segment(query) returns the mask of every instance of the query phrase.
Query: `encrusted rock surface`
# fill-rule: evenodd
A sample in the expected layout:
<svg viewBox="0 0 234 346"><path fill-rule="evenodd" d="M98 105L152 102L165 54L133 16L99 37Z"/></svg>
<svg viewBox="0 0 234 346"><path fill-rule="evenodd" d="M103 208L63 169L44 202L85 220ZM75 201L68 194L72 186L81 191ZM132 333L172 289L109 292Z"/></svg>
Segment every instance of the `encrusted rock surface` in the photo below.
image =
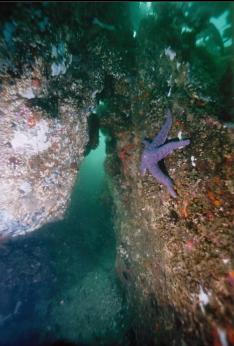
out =
<svg viewBox="0 0 234 346"><path fill-rule="evenodd" d="M178 345L186 344L191 345L210 345L213 333L224 332L226 340L233 329L233 249L231 245L233 241L233 217L231 187L233 179L230 167L231 155L230 151L231 143L228 144L228 130L221 130L225 142L218 153L214 148L215 143L220 136L220 128L201 125L204 119L200 118L196 126L190 123L188 131L190 139L200 126L200 135L206 138L213 138L211 146L207 146L197 138L189 149L174 153L165 161L169 174L174 180L179 196L176 200L171 198L166 189L149 174L143 178L139 171L139 157L142 149L138 139L133 140L134 149L129 150L122 167L121 175L114 175L110 184L116 204L116 231L118 235L118 244L116 268L121 280L129 293L129 300L132 304L133 309L137 311L136 328L140 344L146 336L144 331L148 330L149 343L158 341ZM196 158L196 166L192 167L191 156ZM172 134L176 137L177 129L174 124ZM126 137L125 148L129 145ZM174 122L178 119L182 121L181 117L177 116Z"/></svg>
<svg viewBox="0 0 234 346"><path fill-rule="evenodd" d="M85 146L88 140L87 133L87 120L88 112L78 108L72 99L58 100L58 116L53 118L48 113L30 105L28 101L28 95L35 98L32 87L33 79L29 77L16 80L12 86L7 78L2 85L0 107L1 111L0 122L0 145L1 149L0 180L0 231L1 237L13 236L33 231L49 221L53 221L62 217L67 206L79 164L83 156ZM46 82L41 75L37 80L41 83Z"/></svg>
<svg viewBox="0 0 234 346"><path fill-rule="evenodd" d="M1 150L0 165L0 238L5 238L25 234L38 228L45 224L62 218L68 205L73 185L88 142L88 124L87 119L91 111L96 105L95 95L102 90L103 80L103 75L92 62L92 58L83 57L79 50L74 49L72 32L68 33L69 29L65 19L62 23L57 22L58 18L54 18L54 5L44 5L6 4L1 6L3 14L8 14L0 20L1 33L0 37L1 57L0 74L1 78L0 95L0 146ZM78 24L76 34L80 38L82 33Z"/></svg>
<svg viewBox="0 0 234 346"><path fill-rule="evenodd" d="M110 178L109 182L116 208L114 212L118 245L117 250L116 269L120 279L128 294L129 302L136 316L133 322L136 339L139 345L233 345L234 306L233 254L233 173L231 169L233 162L233 129L229 128L214 116L217 111L216 104L217 98L202 94L196 82L204 77L195 65L191 74L191 65L182 61L170 47L156 51L153 42L142 44L138 52L137 61L139 74L135 77L134 84L128 81L126 86L116 83L115 88L119 90L131 90L130 96L125 97L126 103L123 107L130 125L124 127L119 116L120 110L109 119L103 119L101 123L115 139L110 142L106 163L106 169ZM165 160L165 165L178 193L178 198L171 198L165 187L157 182L150 173L143 177L140 173L140 158L143 151L142 139L146 138L151 139L158 133L163 123L165 110L168 106L172 109L173 119L172 130L168 136L172 139L190 138L191 142L189 146L170 155ZM214 83L213 90L217 81L210 76L209 83ZM149 62L153 54L154 60Z"/></svg>

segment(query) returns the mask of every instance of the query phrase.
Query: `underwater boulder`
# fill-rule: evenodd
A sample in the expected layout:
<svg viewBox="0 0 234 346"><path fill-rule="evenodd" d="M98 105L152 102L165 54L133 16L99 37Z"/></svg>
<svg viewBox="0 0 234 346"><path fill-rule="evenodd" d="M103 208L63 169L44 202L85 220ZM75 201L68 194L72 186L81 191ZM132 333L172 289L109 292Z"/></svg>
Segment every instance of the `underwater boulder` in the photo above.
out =
<svg viewBox="0 0 234 346"><path fill-rule="evenodd" d="M45 109L32 106L28 99L35 99L34 88L44 83L43 78L31 78L23 77L14 81L13 86L10 79L6 79L2 85L0 104L0 144L1 148L0 169L0 237L18 236L34 230L49 222L63 218L81 159L88 140L87 123L88 112L78 110L72 100L57 100L57 116L52 117Z"/></svg>

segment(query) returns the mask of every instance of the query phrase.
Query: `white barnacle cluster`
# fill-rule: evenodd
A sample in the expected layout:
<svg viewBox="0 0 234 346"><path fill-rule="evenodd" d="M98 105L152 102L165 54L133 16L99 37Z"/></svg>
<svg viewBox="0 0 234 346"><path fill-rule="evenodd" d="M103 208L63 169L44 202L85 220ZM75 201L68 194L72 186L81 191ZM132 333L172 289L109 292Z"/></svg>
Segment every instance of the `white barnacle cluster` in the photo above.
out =
<svg viewBox="0 0 234 346"><path fill-rule="evenodd" d="M51 66L51 75L54 76L58 76L62 74L65 74L72 61L72 55L68 53L68 51L65 43L64 42L60 42L56 45L52 45L52 47L51 56L54 61Z"/></svg>
<svg viewBox="0 0 234 346"><path fill-rule="evenodd" d="M172 61L173 61L176 56L176 52L171 49L171 47L168 47L164 49L164 52L167 57Z"/></svg>
<svg viewBox="0 0 234 346"><path fill-rule="evenodd" d="M192 154L191 159L191 163L193 167L196 167L196 160L197 160Z"/></svg>
<svg viewBox="0 0 234 346"><path fill-rule="evenodd" d="M23 154L31 156L48 149L51 145L51 143L47 136L49 129L48 124L45 120L41 120L33 127L35 128L27 128L23 131L16 131L15 130L13 139L11 141L12 148L17 152Z"/></svg>
<svg viewBox="0 0 234 346"><path fill-rule="evenodd" d="M209 302L210 301L209 296L211 295L208 291L208 295L203 289L201 285L200 288L200 289L198 297L199 297L199 304L201 309L204 314L205 312L205 308L204 308Z"/></svg>
<svg viewBox="0 0 234 346"><path fill-rule="evenodd" d="M128 258L128 254L125 248L121 245L118 247L118 251L121 257L126 258Z"/></svg>
<svg viewBox="0 0 234 346"><path fill-rule="evenodd" d="M170 88L168 92L167 97L170 97L171 95L172 89L171 85Z"/></svg>
<svg viewBox="0 0 234 346"><path fill-rule="evenodd" d="M178 140L182 140L182 131L180 130L177 135L177 137L180 139Z"/></svg>
<svg viewBox="0 0 234 346"><path fill-rule="evenodd" d="M31 87L28 87L26 90L19 92L20 95L25 98L30 99L35 98L35 95Z"/></svg>

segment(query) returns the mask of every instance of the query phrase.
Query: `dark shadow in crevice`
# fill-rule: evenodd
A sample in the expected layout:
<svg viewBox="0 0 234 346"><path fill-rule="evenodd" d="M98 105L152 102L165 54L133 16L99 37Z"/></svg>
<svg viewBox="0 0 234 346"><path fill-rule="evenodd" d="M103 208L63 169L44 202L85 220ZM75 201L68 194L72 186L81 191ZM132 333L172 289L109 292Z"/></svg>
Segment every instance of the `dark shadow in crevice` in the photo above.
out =
<svg viewBox="0 0 234 346"><path fill-rule="evenodd" d="M85 149L85 156L87 156L91 150L93 150L97 148L99 143L99 133L100 123L99 118L97 114L91 113L89 117L88 118L88 131L89 141Z"/></svg>

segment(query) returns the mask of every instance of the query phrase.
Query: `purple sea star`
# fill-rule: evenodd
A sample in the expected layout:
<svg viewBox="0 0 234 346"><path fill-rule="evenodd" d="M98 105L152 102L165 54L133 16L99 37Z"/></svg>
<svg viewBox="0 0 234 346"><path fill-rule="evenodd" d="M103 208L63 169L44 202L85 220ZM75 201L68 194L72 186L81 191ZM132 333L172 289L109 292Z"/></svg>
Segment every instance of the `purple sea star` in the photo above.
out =
<svg viewBox="0 0 234 346"><path fill-rule="evenodd" d="M171 141L165 144L168 134L172 125L172 115L169 109L166 112L166 120L164 124L159 133L155 137L152 142L144 140L145 147L141 157L141 162L140 166L141 174L145 174L147 169L150 171L150 172L158 182L166 186L171 196L175 198L178 196L173 188L173 183L169 176L165 175L161 170L158 164L158 162L165 158L168 155L173 152L174 149L182 148L187 145L190 144L190 140Z"/></svg>

